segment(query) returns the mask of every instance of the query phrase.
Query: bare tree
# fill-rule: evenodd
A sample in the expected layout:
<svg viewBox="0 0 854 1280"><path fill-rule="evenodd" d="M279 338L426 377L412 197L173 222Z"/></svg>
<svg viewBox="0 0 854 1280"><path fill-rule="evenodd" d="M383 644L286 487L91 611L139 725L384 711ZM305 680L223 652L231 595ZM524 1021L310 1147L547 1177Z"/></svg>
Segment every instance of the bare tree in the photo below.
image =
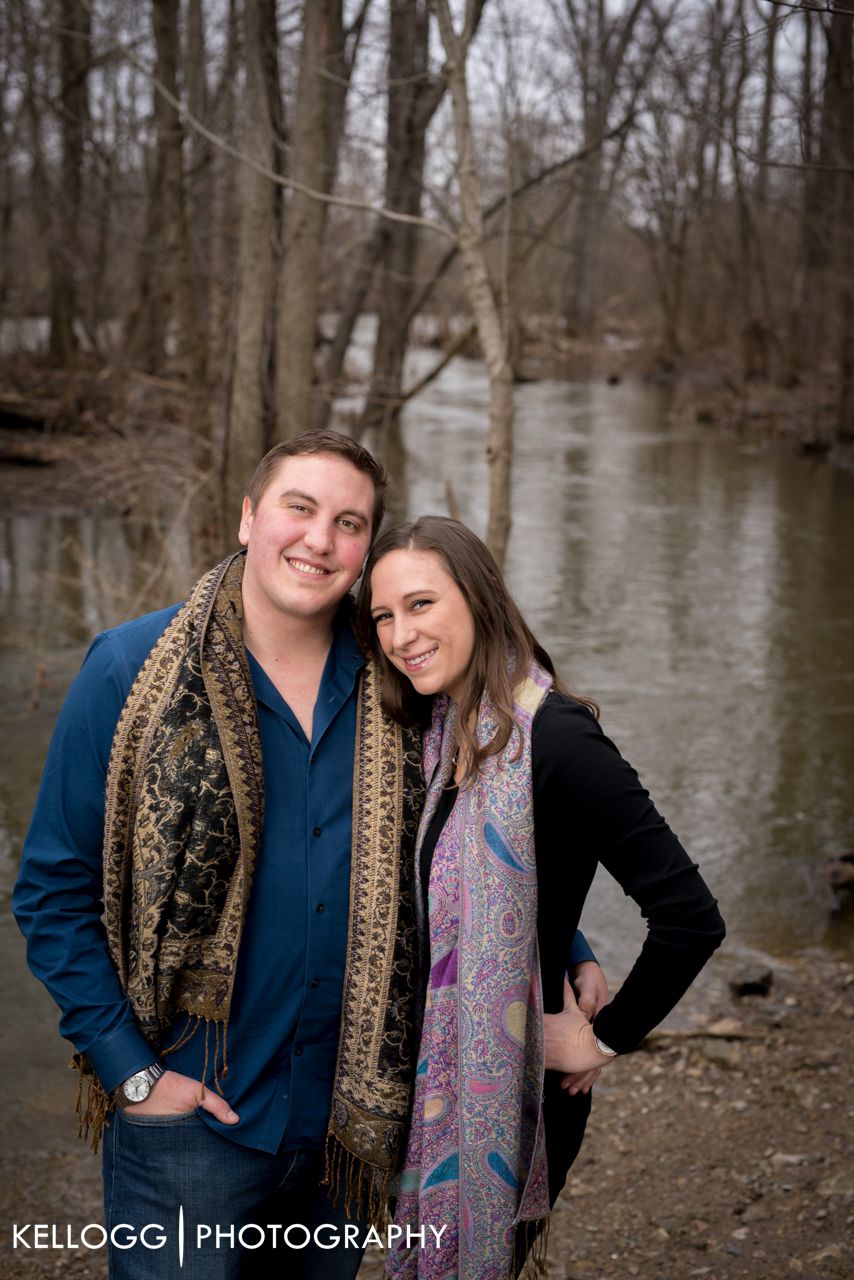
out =
<svg viewBox="0 0 854 1280"><path fill-rule="evenodd" d="M206 212L209 246L206 258L207 273L206 304L210 381L225 418L227 414L226 398L232 361L230 355L234 334L230 320L234 311L234 297L237 285L239 254L234 252L234 228L239 221L238 202L241 168L231 154L218 147L211 147L209 179L191 189L194 201L210 192ZM211 95L209 114L217 134L230 146L236 144L238 119L242 29L239 0L229 0L225 26L225 51L218 81ZM277 83L275 101L280 108L281 94ZM275 58L276 49L271 49L270 56Z"/></svg>
<svg viewBox="0 0 854 1280"><path fill-rule="evenodd" d="M820 376L829 346L832 350L834 319L838 322L837 366L839 373L838 409L834 426L837 431L849 430L852 395L852 292L854 272L850 225L851 174L854 167L851 138L854 115L854 77L852 73L852 26L854 22L854 4L849 0L840 0L823 27L826 45L826 57L818 140L816 145L817 165L807 176L804 210L804 292L799 314L797 353L801 369L810 373L816 383L812 412L812 436L820 440L823 435L820 407Z"/></svg>
<svg viewBox="0 0 854 1280"><path fill-rule="evenodd" d="M590 336L595 328L598 306L599 263L606 216L623 153L624 137L619 140L610 157L604 146L593 145L610 131L617 113L629 115L651 72L663 36L676 5L660 16L652 0L634 0L622 11L609 14L605 0L564 0L581 104L582 145L591 150L582 172L573 239L567 313L569 330L581 336ZM643 33L643 19L648 18L648 30Z"/></svg>
<svg viewBox="0 0 854 1280"><path fill-rule="evenodd" d="M201 327L207 329L209 287L210 283L207 267L211 235L212 186L213 171L211 143L197 131L191 131L186 147L186 179L188 224L190 239L191 260L196 287ZM205 14L202 0L186 0L185 31L186 102L192 117L209 124L211 107L207 73L208 58L206 44Z"/></svg>
<svg viewBox="0 0 854 1280"><path fill-rule="evenodd" d="M50 354L56 365L71 365L76 347L75 325L78 309L78 301L75 275L81 269L82 249L79 233L84 173L84 151L89 115L88 92L88 75L91 56L91 13L89 5L76 0L60 0L58 37L60 72L60 122L62 145L60 200L61 228L57 228L53 238L50 319Z"/></svg>
<svg viewBox="0 0 854 1280"><path fill-rule="evenodd" d="M240 203L239 259L233 366L230 389L225 466L226 529L236 529L246 481L251 469L268 447L271 438L269 380L271 353L276 188L271 181L256 169L245 166L239 170ZM275 166L275 140L271 101L278 93L277 34L275 0L245 0L243 8L244 85L242 146L246 154L270 169Z"/></svg>
<svg viewBox="0 0 854 1280"><path fill-rule="evenodd" d="M428 77L429 27L429 0L390 0L386 169L384 205L412 215L420 215L427 124L433 113L424 110L425 97L432 103L437 95ZM403 320L413 296L417 233L414 223L382 223L379 230L378 321L371 382L360 426L361 430L386 426L397 410L402 383L403 363L408 344L409 327Z"/></svg>
<svg viewBox="0 0 854 1280"><path fill-rule="evenodd" d="M277 435L286 437L308 428L315 419L314 394L315 355L325 232L328 204L307 193L305 188L325 194L331 193L335 176L339 138L343 123L346 95L369 1L364 0L355 20L346 31L343 24L342 0L306 0L303 11L303 34L291 142L290 172L295 184L290 195L284 219L284 242L277 307L276 369L276 403Z"/></svg>
<svg viewBox="0 0 854 1280"><path fill-rule="evenodd" d="M514 381L507 334L488 268L481 200L481 188L476 159L467 76L467 58L474 28L474 6L468 0L462 33L456 34L447 0L432 0L446 59L447 75L452 99L459 199L459 242L467 294L475 319L489 379L490 393L490 415L486 454L489 482L489 506L486 540L499 565L503 565L509 536L514 412L513 385Z"/></svg>
<svg viewBox="0 0 854 1280"><path fill-rule="evenodd" d="M318 425L326 424L356 320L364 307L373 284L377 300L377 322L371 380L358 430L389 427L404 402L403 371L412 321L428 296L415 278L419 241L417 225L379 218L355 259L355 266L324 363L321 380L323 395L318 404ZM421 214L427 130L448 89L444 74L429 75L427 58L429 4L424 0L390 0L385 206L415 218ZM473 9L473 35L477 29L486 0L476 0Z"/></svg>

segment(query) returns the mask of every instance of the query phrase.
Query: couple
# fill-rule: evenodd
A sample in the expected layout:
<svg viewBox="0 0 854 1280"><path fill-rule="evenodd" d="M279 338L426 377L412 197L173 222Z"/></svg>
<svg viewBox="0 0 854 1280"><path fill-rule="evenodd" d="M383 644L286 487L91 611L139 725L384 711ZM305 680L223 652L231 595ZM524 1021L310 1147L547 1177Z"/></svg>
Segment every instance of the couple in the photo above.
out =
<svg viewBox="0 0 854 1280"><path fill-rule="evenodd" d="M277 1276L342 1279L356 1275L367 1222L395 1215L386 1270L398 1276L510 1277L536 1242L582 1138L592 1080L617 1054L631 1049L675 1004L724 934L714 900L632 771L598 728L589 703L569 695L525 624L485 546L460 523L432 516L380 536L386 479L381 465L349 437L313 432L273 448L249 482L239 532L244 551L202 577L187 601L98 636L59 714L13 900L32 968L62 1008L61 1031L77 1047L81 1128L103 1142L106 1225L114 1280ZM576 924L598 860L631 892L649 921L649 935L633 970L613 1001ZM125 1248L118 1227L162 1226L167 1246ZM185 1223L183 1267L174 1244L179 1208ZM358 604L349 595L367 559Z"/></svg>

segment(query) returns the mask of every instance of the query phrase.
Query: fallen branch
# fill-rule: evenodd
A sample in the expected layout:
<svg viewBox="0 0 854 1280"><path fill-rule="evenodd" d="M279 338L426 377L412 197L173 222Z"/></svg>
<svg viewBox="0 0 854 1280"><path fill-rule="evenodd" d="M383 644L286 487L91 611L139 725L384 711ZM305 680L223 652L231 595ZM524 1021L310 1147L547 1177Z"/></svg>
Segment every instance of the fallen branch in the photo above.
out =
<svg viewBox="0 0 854 1280"><path fill-rule="evenodd" d="M734 1041L744 1041L764 1038L764 1032L749 1030L729 1024L726 1018L705 1028L681 1029L662 1029L651 1032L638 1047L654 1049L661 1042L669 1043L700 1039L720 1039Z"/></svg>

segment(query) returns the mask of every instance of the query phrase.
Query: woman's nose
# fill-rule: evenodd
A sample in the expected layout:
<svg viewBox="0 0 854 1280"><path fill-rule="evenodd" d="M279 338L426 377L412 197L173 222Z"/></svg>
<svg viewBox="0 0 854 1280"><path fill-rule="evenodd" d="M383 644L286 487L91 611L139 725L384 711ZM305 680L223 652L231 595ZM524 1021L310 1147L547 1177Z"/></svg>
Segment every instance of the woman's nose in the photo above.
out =
<svg viewBox="0 0 854 1280"><path fill-rule="evenodd" d="M395 650L400 650L406 648L411 642L414 637L416 629L411 618L405 614L400 617L395 619L393 624L392 639Z"/></svg>

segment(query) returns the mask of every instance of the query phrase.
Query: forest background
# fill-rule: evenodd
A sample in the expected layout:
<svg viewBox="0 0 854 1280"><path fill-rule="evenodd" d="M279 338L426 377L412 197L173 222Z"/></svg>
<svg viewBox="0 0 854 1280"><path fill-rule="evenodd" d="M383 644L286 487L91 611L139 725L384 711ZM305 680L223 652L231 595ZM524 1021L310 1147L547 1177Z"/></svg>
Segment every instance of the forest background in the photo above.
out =
<svg viewBox="0 0 854 1280"><path fill-rule="evenodd" d="M638 373L678 381L701 419L760 417L773 429L792 428L803 450L832 452L849 437L854 417L854 4L849 0L479 0L180 0L8 0L0 37L0 336L0 419L6 428L43 424L53 435L49 445L3 432L7 459L52 462L64 435L97 437L99 450L85 455L88 497L108 497L125 511L180 510L195 517L201 557L229 544L247 473L271 443L312 426L343 425L393 461L400 410L460 352L483 355L489 377L490 411L483 437L489 480L487 539L502 560L510 523L514 382L536 376ZM366 312L376 317L368 366L352 363L354 332ZM415 339L436 349L432 367L407 380L406 352Z"/></svg>

